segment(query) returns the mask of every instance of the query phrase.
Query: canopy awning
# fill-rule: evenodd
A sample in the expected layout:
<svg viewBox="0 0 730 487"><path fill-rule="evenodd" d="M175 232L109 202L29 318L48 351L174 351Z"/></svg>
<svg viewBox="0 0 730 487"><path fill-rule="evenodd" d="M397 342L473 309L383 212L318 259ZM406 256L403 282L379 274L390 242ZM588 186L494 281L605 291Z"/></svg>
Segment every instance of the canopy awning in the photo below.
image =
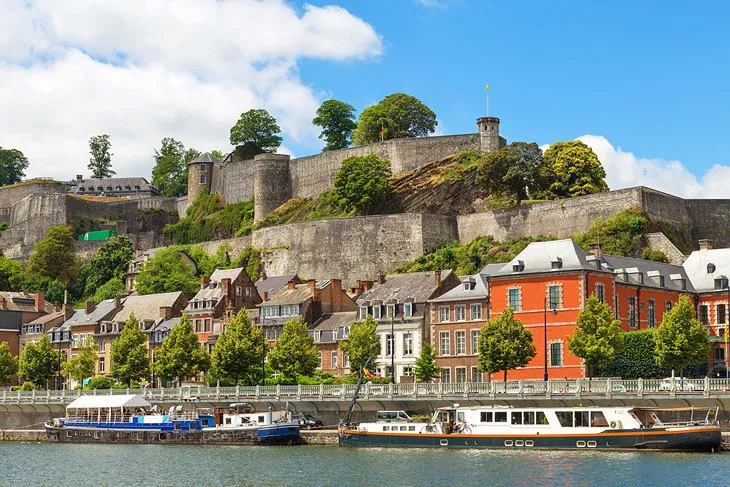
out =
<svg viewBox="0 0 730 487"><path fill-rule="evenodd" d="M98 408L145 407L149 407L152 405L141 396L137 395L82 395L67 406L67 409L94 409Z"/></svg>

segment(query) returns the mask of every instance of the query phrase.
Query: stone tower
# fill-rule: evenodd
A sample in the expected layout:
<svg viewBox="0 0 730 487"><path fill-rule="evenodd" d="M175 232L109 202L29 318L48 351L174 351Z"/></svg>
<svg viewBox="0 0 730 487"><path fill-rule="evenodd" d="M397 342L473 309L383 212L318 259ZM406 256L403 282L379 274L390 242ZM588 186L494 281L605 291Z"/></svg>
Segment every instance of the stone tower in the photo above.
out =
<svg viewBox="0 0 730 487"><path fill-rule="evenodd" d="M267 214L280 206L292 197L292 180L290 168L290 155L264 153L254 156L254 222L259 221Z"/></svg>
<svg viewBox="0 0 730 487"><path fill-rule="evenodd" d="M210 193L213 189L212 185L214 177L214 172L217 172L220 160L213 156L209 152L204 152L192 161L188 163L188 202L189 204L196 199L202 189L206 189Z"/></svg>
<svg viewBox="0 0 730 487"><path fill-rule="evenodd" d="M487 153L497 151L506 145L506 140L499 135L499 129L500 119L496 117L482 117L477 120L478 131L480 138L480 144L481 152Z"/></svg>

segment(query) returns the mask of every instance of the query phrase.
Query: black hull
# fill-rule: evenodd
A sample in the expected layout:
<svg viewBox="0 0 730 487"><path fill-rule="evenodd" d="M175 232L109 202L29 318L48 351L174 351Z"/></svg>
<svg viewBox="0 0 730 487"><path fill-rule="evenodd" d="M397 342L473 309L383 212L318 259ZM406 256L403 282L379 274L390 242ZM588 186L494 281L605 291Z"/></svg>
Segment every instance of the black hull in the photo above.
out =
<svg viewBox="0 0 730 487"><path fill-rule="evenodd" d="M455 434L413 434L357 432L345 430L340 433L339 442L340 446L363 447L393 447L485 449L524 450L545 449L606 450L652 450L675 451L718 451L722 440L720 429L715 427L678 430L623 430L609 431L596 435L533 435L495 436Z"/></svg>

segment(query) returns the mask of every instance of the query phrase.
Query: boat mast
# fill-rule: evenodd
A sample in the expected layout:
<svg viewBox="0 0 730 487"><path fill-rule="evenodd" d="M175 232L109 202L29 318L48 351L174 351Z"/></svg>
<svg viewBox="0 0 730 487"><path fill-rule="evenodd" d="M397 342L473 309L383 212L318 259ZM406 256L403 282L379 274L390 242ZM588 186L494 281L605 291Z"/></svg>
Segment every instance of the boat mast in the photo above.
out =
<svg viewBox="0 0 730 487"><path fill-rule="evenodd" d="M356 387L350 406L348 408L345 424L350 424L353 411L355 405L359 396L359 392L364 378L364 371L369 365L372 359L373 358L368 358L365 363L360 366L359 375L358 381Z"/></svg>

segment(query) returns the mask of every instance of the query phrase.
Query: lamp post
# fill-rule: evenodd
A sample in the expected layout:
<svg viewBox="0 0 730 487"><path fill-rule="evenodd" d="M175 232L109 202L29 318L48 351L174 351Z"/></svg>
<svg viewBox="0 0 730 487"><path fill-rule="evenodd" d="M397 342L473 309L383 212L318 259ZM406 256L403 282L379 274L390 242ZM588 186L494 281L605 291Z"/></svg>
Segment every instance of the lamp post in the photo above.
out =
<svg viewBox="0 0 730 487"><path fill-rule="evenodd" d="M391 311L391 330L390 341L391 363L391 383L394 384L395 382L395 368L394 364L395 358L395 347L394 324L394 318L395 310Z"/></svg>
<svg viewBox="0 0 730 487"><path fill-rule="evenodd" d="M261 366L262 364L261 379L261 386L265 386L265 359L267 347L267 339L264 335L265 326L265 318L262 318L262 359ZM275 326L277 321L271 320L272 325Z"/></svg>
<svg viewBox="0 0 730 487"><path fill-rule="evenodd" d="M543 336L544 354L544 381L547 382L548 380L548 369L547 346L547 313L548 297L544 297L544 323L543 332L544 338Z"/></svg>
<svg viewBox="0 0 730 487"><path fill-rule="evenodd" d="M63 334L62 329L62 325L63 324L59 325L58 336L58 373L57 386L57 390L61 390L61 341Z"/></svg>
<svg viewBox="0 0 730 487"><path fill-rule="evenodd" d="M726 280L728 303L726 306L725 317L725 330L724 334L725 342L725 348L724 353L725 357L726 379L728 379L729 373L728 368L730 364L729 362L728 349L728 336L730 333L730 280Z"/></svg>

